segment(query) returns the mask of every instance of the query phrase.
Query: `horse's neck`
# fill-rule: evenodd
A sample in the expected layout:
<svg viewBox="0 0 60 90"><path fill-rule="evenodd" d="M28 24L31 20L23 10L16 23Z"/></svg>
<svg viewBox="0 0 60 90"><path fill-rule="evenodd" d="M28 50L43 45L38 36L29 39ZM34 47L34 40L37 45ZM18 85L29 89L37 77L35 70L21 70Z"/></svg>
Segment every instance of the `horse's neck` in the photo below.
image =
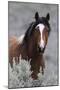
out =
<svg viewBox="0 0 60 90"><path fill-rule="evenodd" d="M29 60L33 55L34 57L34 55L36 51L36 46L34 41L36 40L33 40L32 36L29 40L27 37L28 41L25 41L24 39L24 35L23 35L18 39L19 43L19 46L18 46L21 54L23 54L21 55L27 57L28 55Z"/></svg>
<svg viewBox="0 0 60 90"><path fill-rule="evenodd" d="M36 48L33 38L29 40L28 41L26 44L27 54L29 58L33 57L34 53L35 55L36 49Z"/></svg>
<svg viewBox="0 0 60 90"><path fill-rule="evenodd" d="M35 54L32 58L33 62L32 60L33 63L39 62L42 62L43 58L43 54L41 54L38 52L39 53L35 53Z"/></svg>

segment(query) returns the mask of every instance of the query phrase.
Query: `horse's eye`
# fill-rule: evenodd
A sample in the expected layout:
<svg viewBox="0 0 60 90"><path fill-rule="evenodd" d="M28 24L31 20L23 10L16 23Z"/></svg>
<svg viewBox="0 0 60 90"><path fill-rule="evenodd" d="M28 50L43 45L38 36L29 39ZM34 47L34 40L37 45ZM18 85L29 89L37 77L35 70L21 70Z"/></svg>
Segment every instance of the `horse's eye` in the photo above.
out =
<svg viewBox="0 0 60 90"><path fill-rule="evenodd" d="M39 30L39 27L35 28L38 30Z"/></svg>
<svg viewBox="0 0 60 90"><path fill-rule="evenodd" d="M39 29L38 25L36 28L35 26L35 29Z"/></svg>
<svg viewBox="0 0 60 90"><path fill-rule="evenodd" d="M46 32L50 31L49 30L47 26L46 28Z"/></svg>

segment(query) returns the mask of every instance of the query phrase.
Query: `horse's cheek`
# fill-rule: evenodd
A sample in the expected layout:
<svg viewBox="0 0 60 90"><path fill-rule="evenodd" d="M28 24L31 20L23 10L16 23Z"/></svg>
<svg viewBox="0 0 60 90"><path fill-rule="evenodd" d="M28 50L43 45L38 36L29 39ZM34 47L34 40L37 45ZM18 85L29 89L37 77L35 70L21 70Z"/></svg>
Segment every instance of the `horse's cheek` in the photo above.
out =
<svg viewBox="0 0 60 90"><path fill-rule="evenodd" d="M47 46L48 38L48 34L46 34L45 38L45 42Z"/></svg>

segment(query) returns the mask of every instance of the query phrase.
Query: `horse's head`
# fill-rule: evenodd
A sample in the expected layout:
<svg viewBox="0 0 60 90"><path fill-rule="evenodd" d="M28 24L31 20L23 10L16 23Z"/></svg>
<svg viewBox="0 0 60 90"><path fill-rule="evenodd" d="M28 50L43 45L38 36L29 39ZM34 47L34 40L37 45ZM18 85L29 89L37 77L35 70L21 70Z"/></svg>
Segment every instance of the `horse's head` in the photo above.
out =
<svg viewBox="0 0 60 90"><path fill-rule="evenodd" d="M32 22L29 27L25 34L25 35L24 39L26 44L28 43L26 42L31 42L29 40L31 39L33 43L28 44L30 45L31 46L29 47L33 46L35 45L31 45L29 44L35 44L36 47L37 45L36 50L37 50L41 53L43 53L47 44L48 38L50 31L50 24L49 23L50 17L49 13L45 16L47 17L39 17L39 15L37 11L35 14L35 22ZM32 48L32 50L33 50L33 49Z"/></svg>
<svg viewBox="0 0 60 90"><path fill-rule="evenodd" d="M49 13L45 16L47 17L39 17L39 15L37 11L35 14L35 21L36 19L33 32L33 35L35 39L37 46L37 50L42 53L43 53L47 44L48 38L50 31L50 24L49 23L50 17Z"/></svg>

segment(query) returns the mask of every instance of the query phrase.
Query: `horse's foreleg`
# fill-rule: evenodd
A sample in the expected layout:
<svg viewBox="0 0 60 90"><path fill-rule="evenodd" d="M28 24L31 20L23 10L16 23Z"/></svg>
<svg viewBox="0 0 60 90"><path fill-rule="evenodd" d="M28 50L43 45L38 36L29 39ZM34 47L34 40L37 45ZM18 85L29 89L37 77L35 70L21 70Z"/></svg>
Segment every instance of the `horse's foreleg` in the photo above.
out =
<svg viewBox="0 0 60 90"><path fill-rule="evenodd" d="M36 72L34 70L31 75L31 76L34 80L38 78L38 76Z"/></svg>
<svg viewBox="0 0 60 90"><path fill-rule="evenodd" d="M17 61L19 65L19 58L18 56L17 60L18 58L18 61Z"/></svg>
<svg viewBox="0 0 60 90"><path fill-rule="evenodd" d="M41 66L42 76L44 73L45 63L43 59L43 61Z"/></svg>
<svg viewBox="0 0 60 90"><path fill-rule="evenodd" d="M33 79L37 79L38 78L38 74L40 69L40 66L35 63L34 65L34 62L31 66L31 71L33 71L31 75Z"/></svg>
<svg viewBox="0 0 60 90"><path fill-rule="evenodd" d="M17 57L15 57L15 64L17 65L18 64L17 61Z"/></svg>
<svg viewBox="0 0 60 90"><path fill-rule="evenodd" d="M19 57L15 57L15 61L16 65L19 64Z"/></svg>
<svg viewBox="0 0 60 90"><path fill-rule="evenodd" d="M44 73L44 68L42 66L42 76Z"/></svg>
<svg viewBox="0 0 60 90"><path fill-rule="evenodd" d="M12 69L13 67L13 59L14 58L10 57L9 62L11 66Z"/></svg>

